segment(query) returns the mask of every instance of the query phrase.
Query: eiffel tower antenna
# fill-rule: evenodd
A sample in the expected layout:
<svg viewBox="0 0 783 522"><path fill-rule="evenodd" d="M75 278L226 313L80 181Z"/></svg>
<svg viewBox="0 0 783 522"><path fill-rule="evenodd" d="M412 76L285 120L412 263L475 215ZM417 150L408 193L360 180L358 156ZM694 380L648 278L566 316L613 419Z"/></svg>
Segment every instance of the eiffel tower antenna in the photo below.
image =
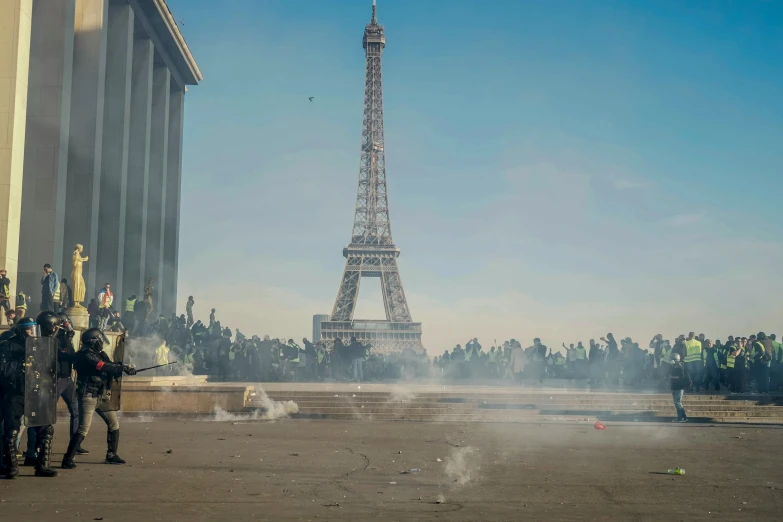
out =
<svg viewBox="0 0 783 522"><path fill-rule="evenodd" d="M355 336L360 342L371 344L375 352L389 353L411 348L418 352L424 351L421 341L421 323L413 323L398 270L397 261L400 251L393 243L388 204L385 162L381 56L386 42L383 26L377 23L377 6L374 0L371 22L365 26L363 41L366 58L366 70L358 187L351 242L342 252L347 261L330 319L321 323L321 340L332 341L339 338L345 341ZM362 277L380 277L386 317L385 321L357 320L353 318Z"/></svg>

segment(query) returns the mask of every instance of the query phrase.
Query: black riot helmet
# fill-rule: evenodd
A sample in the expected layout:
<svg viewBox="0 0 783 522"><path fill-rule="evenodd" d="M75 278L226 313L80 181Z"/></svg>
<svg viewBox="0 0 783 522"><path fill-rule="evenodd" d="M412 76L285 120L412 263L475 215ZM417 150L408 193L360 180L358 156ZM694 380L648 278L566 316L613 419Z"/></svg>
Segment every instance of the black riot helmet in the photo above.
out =
<svg viewBox="0 0 783 522"><path fill-rule="evenodd" d="M42 337L51 337L55 336L61 324L61 319L56 313L49 311L41 311L36 318L36 322L39 326Z"/></svg>
<svg viewBox="0 0 783 522"><path fill-rule="evenodd" d="M61 311L56 314L59 318L61 327L68 331L73 330L72 322L70 318L66 312Z"/></svg>
<svg viewBox="0 0 783 522"><path fill-rule="evenodd" d="M81 336L81 348L91 349L95 351L101 351L104 345L109 343L103 332L98 328L88 328Z"/></svg>
<svg viewBox="0 0 783 522"><path fill-rule="evenodd" d="M37 323L31 318L23 318L15 325L14 330L16 332L20 335L22 339L26 339L28 337L39 337L39 328Z"/></svg>

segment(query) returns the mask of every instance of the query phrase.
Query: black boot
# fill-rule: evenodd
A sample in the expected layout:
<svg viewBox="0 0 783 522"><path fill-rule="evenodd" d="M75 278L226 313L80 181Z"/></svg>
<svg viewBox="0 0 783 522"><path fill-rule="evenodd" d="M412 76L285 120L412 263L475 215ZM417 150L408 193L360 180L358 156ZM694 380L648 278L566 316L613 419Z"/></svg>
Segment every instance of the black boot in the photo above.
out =
<svg viewBox="0 0 783 522"><path fill-rule="evenodd" d="M73 469L77 467L74 461L74 459L76 452L76 448L78 448L84 440L84 436L77 432L72 437L70 441L61 466L64 469Z"/></svg>
<svg viewBox="0 0 783 522"><path fill-rule="evenodd" d="M90 453L89 450L85 449L80 446L79 445L76 449L76 454L79 455L87 455Z"/></svg>
<svg viewBox="0 0 783 522"><path fill-rule="evenodd" d="M4 453L3 456L3 467L6 479L15 479L19 474L15 440L19 432L15 430L11 432L10 437L3 440Z"/></svg>
<svg viewBox="0 0 783 522"><path fill-rule="evenodd" d="M39 431L38 436L40 443L36 465L35 476L40 477L55 477L58 473L50 467L51 450L54 432L53 426L47 426Z"/></svg>
<svg viewBox="0 0 783 522"><path fill-rule="evenodd" d="M22 466L29 467L36 466L37 464L37 457L33 457L26 454L25 453L25 457Z"/></svg>
<svg viewBox="0 0 783 522"><path fill-rule="evenodd" d="M124 464L127 462L120 457L119 457L117 453L119 442L119 430L114 431L109 431L107 434L107 451L105 463L110 464Z"/></svg>

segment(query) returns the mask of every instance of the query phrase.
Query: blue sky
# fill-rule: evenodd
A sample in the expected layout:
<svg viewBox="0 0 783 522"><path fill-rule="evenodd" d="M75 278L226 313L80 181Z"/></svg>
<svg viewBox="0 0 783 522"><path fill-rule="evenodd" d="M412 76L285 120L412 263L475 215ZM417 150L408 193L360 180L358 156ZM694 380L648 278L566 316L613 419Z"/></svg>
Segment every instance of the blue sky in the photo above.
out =
<svg viewBox="0 0 783 522"><path fill-rule="evenodd" d="M777 328L781 315L783 145L783 2L577 1L379 0L378 15L388 38L383 60L387 170L393 235L401 251L401 275L414 319L424 323L425 345L434 354L477 335L487 347L496 339L541 337L551 346L599 337L608 331L645 341L659 331L668 337L695 329L714 337ZM361 37L371 11L370 0L231 0L217 9L207 0L167 0L206 79L187 94L182 201L179 300L194 294L201 318L214 305L223 323L247 333L309 338L313 313L330 313L345 262L340 251L350 238L358 172L364 65ZM356 317L377 318L383 314L378 281L364 280Z"/></svg>

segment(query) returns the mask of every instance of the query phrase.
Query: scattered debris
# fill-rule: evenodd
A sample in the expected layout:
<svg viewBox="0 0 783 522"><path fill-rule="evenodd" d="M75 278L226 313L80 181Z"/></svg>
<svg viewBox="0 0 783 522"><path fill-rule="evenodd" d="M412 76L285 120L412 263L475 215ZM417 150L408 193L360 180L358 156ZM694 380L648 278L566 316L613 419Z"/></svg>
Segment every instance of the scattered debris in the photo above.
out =
<svg viewBox="0 0 783 522"><path fill-rule="evenodd" d="M669 474L680 475L684 475L685 473L685 469L683 468L677 467L673 469L668 469L667 472Z"/></svg>
<svg viewBox="0 0 783 522"><path fill-rule="evenodd" d="M598 430L602 430L606 429L606 426L600 422L597 422L593 424L594 428Z"/></svg>
<svg viewBox="0 0 783 522"><path fill-rule="evenodd" d="M417 473L421 471L419 468L412 468L412 469L400 472L400 474L410 474Z"/></svg>
<svg viewBox="0 0 783 522"><path fill-rule="evenodd" d="M223 438L219 438L216 440L220 441L224 441L227 439ZM151 442L150 443L151 445Z"/></svg>
<svg viewBox="0 0 783 522"><path fill-rule="evenodd" d="M398 451L398 454L402 454L402 451Z"/></svg>
<svg viewBox="0 0 783 522"><path fill-rule="evenodd" d="M335 502L336 503L332 503L324 504L324 507L340 507L340 504Z"/></svg>
<svg viewBox="0 0 783 522"><path fill-rule="evenodd" d="M393 481L388 483L391 485L396 485L397 483Z"/></svg>
<svg viewBox="0 0 783 522"><path fill-rule="evenodd" d="M299 456L299 453L291 453L290 456L297 457Z"/></svg>
<svg viewBox="0 0 783 522"><path fill-rule="evenodd" d="M165 452L168 454L172 454L173 452L174 451L170 449Z"/></svg>
<svg viewBox="0 0 783 522"><path fill-rule="evenodd" d="M442 459L438 458L437 457L436 462L442 462Z"/></svg>

